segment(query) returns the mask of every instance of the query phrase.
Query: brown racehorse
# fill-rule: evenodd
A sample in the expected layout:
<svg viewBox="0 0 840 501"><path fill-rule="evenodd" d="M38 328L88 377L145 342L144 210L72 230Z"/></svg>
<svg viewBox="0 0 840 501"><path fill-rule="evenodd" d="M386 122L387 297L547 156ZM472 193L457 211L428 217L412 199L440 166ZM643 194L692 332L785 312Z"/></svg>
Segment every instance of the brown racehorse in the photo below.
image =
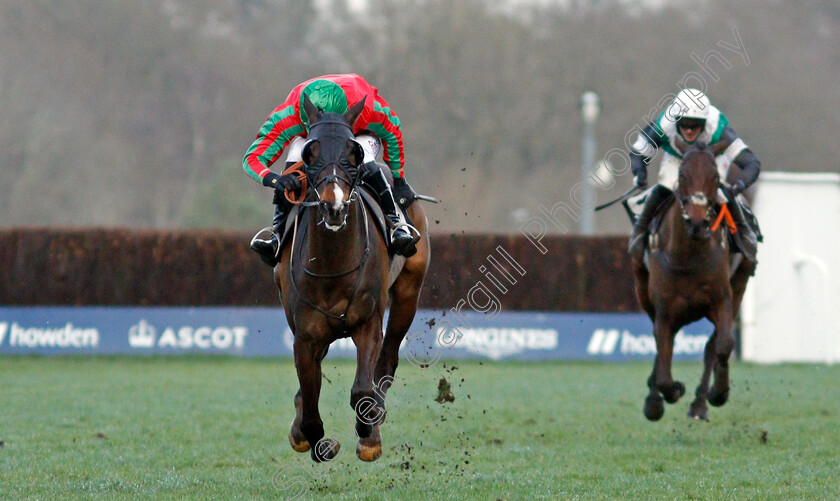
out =
<svg viewBox="0 0 840 501"><path fill-rule="evenodd" d="M357 368L349 402L356 413L357 457L366 461L374 461L382 454L379 425L384 421L384 395L393 378L398 362L398 349L416 313L420 291L429 262L430 251L424 209L416 202L407 211L422 237L417 243L418 252L410 258L390 257L385 240L371 212L359 195L359 168L364 154L352 133L352 126L362 110L364 99L342 114L321 112L306 98L304 104L311 125L303 155L308 183L308 194L289 244L284 246L274 274L289 325L294 335L294 356L300 387L294 399L296 413L289 436L290 443L297 452L310 451L312 459L319 462L333 459L339 452L339 442L326 437L318 405L322 379L321 364L331 343L339 338L351 337L357 348ZM389 300L391 304L387 329L383 342L382 326Z"/></svg>
<svg viewBox="0 0 840 501"><path fill-rule="evenodd" d="M734 270L730 268L731 250L726 236L727 224L713 232L711 222L719 208L716 202L720 181L715 158L727 145L723 143L712 148L698 143L691 145L678 141L678 146L684 154L675 195L676 202L667 209L657 233L652 234L648 268L642 260L634 259L633 266L638 300L653 322L657 353L652 373L648 380L649 394L645 399L644 414L651 421L659 420L664 413L663 397L669 403L676 403L685 392L685 386L672 378L671 364L675 334L684 326L705 317L713 323L715 328L705 347L703 375L687 415L696 419L708 419L707 402L715 406L725 405L729 392L729 359L734 347L733 324L749 278L755 270L756 262L743 258ZM709 387L710 376L714 370L714 385Z"/></svg>

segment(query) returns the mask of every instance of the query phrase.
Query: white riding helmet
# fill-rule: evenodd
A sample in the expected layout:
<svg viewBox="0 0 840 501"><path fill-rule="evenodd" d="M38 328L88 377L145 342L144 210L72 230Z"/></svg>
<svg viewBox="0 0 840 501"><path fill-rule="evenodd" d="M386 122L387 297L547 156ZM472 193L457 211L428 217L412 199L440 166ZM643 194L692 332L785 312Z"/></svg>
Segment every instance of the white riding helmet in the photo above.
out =
<svg viewBox="0 0 840 501"><path fill-rule="evenodd" d="M711 107L710 99L700 90L690 88L681 90L672 104L671 114L675 119L688 118L706 120L709 115Z"/></svg>

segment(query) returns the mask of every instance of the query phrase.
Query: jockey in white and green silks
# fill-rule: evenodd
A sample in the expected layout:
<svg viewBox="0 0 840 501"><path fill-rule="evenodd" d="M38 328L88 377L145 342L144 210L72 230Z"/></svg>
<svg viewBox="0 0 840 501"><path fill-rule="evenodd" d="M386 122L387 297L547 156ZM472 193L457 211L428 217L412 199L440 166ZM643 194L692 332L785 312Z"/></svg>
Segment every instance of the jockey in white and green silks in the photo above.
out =
<svg viewBox="0 0 840 501"><path fill-rule="evenodd" d="M704 93L695 89L683 89L666 110L639 133L629 153L636 184L640 186L647 186L647 166L659 148L663 150L663 157L659 169L658 184L651 188L646 195L644 207L635 224L631 235L629 249L631 254L638 257L644 253L648 238L648 228L657 208L671 196L677 182L682 156L674 141L679 137L688 144L698 141L711 145L724 141L730 145L716 159L721 179L725 179L728 168L733 164L741 168L740 177L730 185L722 187L737 227L741 231L746 249L742 249L746 255L754 260L756 240L755 234L745 218L736 197L755 182L760 172L760 162L744 142L729 125L727 118L720 110L712 105Z"/></svg>

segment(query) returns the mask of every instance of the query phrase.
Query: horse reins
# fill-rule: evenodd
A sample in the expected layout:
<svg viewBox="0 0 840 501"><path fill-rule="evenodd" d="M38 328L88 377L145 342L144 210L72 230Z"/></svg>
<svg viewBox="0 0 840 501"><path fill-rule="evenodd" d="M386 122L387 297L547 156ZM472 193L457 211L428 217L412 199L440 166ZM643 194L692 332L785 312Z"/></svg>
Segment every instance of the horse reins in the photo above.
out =
<svg viewBox="0 0 840 501"><path fill-rule="evenodd" d="M304 202L308 188L308 180L306 175L302 168L304 164L303 161L298 161L282 172L282 175L295 175L299 180L301 184L300 196L298 197L294 190L284 189L284 195L287 201L294 205L302 205Z"/></svg>
<svg viewBox="0 0 840 501"><path fill-rule="evenodd" d="M325 310L307 299L300 290L295 282L293 265L294 261L297 236L298 219L299 213L293 226L292 244L289 265L290 281L293 289L299 298L307 305L327 317L340 322L343 333L347 334L347 315L357 292L362 278L362 273L358 273L344 312L338 315ZM331 274L320 274L310 271L302 263L301 267L306 274L316 279L331 279L340 278L361 270L364 266L370 254L370 245L368 216L363 204L359 202L359 208L363 215L365 234L365 249L358 264L350 270ZM356 183L357 175L352 183L337 175L329 177L322 181L328 180L332 177L342 180L351 184L351 189L348 204L357 199ZM318 206L319 202L299 202L302 207ZM317 190L313 187L314 191L317 197ZM333 178L328 182L334 182ZM301 237L305 238L306 234Z"/></svg>
<svg viewBox="0 0 840 501"><path fill-rule="evenodd" d="M358 175L349 180L337 174L325 177L313 187L308 181L308 177L303 169L305 165L303 161L299 161L282 172L283 175L295 175L301 182L300 196L296 195L295 190L285 189L284 194L286 200L294 205L305 207L318 205L320 202L320 196L317 191L317 187L324 182L330 183L339 180L343 181L350 186L350 192L353 193L358 181ZM318 201L312 202L306 202L305 199L311 188ZM338 166L339 170L346 172L346 169L336 162L330 162L322 167L320 171L332 165Z"/></svg>

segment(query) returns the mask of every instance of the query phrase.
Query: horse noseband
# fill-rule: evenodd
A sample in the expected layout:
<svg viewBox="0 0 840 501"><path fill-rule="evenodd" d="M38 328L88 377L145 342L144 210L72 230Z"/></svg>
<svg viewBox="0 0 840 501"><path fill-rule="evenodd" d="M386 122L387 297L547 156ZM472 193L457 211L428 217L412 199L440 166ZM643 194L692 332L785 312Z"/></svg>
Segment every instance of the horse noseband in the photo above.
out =
<svg viewBox="0 0 840 501"><path fill-rule="evenodd" d="M332 162L324 166L325 169L334 163L336 167L333 173L326 176L318 182L318 186L323 185L325 188L331 184L339 185L339 179L349 186L349 193L346 201L334 202L329 202L321 199L318 189L311 183L309 184L317 199L316 203L311 201L311 205L318 205L321 211L329 211L331 206L335 207L334 210L338 211L340 215L343 211L343 216L340 224L336 225L329 224L324 216L319 224L324 224L325 227L333 231L338 231L346 225L350 211L350 207L357 197L357 177L351 181L338 173L348 174L336 162Z"/></svg>
<svg viewBox="0 0 840 501"><path fill-rule="evenodd" d="M683 197L678 198L680 205L683 220L687 222L690 220L685 207L686 203L690 203L701 206L706 206L707 210L705 218L706 221L710 221L713 215L713 207L708 196L701 192L696 192L696 193Z"/></svg>

